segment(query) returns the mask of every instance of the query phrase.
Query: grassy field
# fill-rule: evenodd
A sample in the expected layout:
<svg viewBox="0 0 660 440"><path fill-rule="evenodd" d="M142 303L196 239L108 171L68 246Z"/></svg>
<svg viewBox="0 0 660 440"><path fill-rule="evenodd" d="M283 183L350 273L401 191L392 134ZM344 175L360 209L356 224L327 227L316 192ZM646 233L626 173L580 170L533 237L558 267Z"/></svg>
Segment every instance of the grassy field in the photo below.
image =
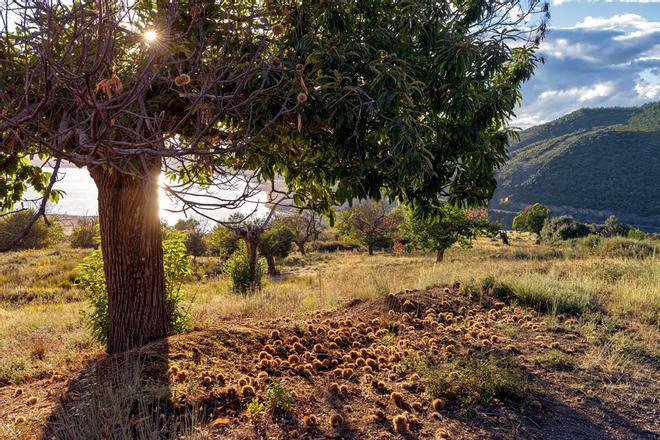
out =
<svg viewBox="0 0 660 440"><path fill-rule="evenodd" d="M554 247L534 244L530 237L515 234L508 247L498 241L479 239L471 249L451 248L442 263L436 263L433 256L383 253L371 257L358 252L294 254L281 263L282 277L267 280L262 291L247 296L232 293L215 259L208 257L195 259L195 277L186 284L186 301L190 309L193 330L198 331L220 328L227 323L237 324L244 320L302 316L310 312L339 309L354 300L372 300L405 290L430 288L434 286L454 286L456 291L475 299L487 293L516 306L533 309L544 315L543 328L549 332L558 332L568 325L589 343L583 356L567 358L563 352L545 352L532 360L540 364L562 365L567 363L586 372L598 366L609 378L603 386L618 387L632 379L640 365L657 372L660 367L660 255L646 252L646 258L636 258L637 249L630 250L613 239L592 250L583 243L565 244ZM53 377L75 374L89 359L104 358L102 347L89 335L82 313L86 309L83 295L75 285L77 265L88 252L62 247L57 249L0 254L0 387L14 387Z"/></svg>

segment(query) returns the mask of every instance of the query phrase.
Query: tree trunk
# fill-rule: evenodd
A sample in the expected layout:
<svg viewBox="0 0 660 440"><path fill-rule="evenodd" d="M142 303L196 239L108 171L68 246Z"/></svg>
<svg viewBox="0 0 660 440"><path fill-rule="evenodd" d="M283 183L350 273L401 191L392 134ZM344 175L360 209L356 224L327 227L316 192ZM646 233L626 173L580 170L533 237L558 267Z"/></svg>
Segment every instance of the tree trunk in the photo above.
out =
<svg viewBox="0 0 660 440"><path fill-rule="evenodd" d="M438 250L436 254L436 262L440 262L443 261L444 255L445 250L443 248L442 250Z"/></svg>
<svg viewBox="0 0 660 440"><path fill-rule="evenodd" d="M373 255L373 247L374 246L370 245L368 247L368 255L371 255L369 256Z"/></svg>
<svg viewBox="0 0 660 440"><path fill-rule="evenodd" d="M161 230L158 201L158 178L160 170L160 162L153 162L147 177L135 177L119 173L115 169L111 174L100 167L91 168L90 173L98 188L99 219L104 267L108 293L109 327L108 352L112 354L129 350L166 336L168 330Z"/></svg>
<svg viewBox="0 0 660 440"><path fill-rule="evenodd" d="M267 263L269 276L274 276L278 275L278 273L276 269L274 258L272 254L268 253L269 254L265 255Z"/></svg>
<svg viewBox="0 0 660 440"><path fill-rule="evenodd" d="M295 242L301 254L301 255L305 256L306 253L305 248L305 242L299 241L297 241Z"/></svg>
<svg viewBox="0 0 660 440"><path fill-rule="evenodd" d="M258 262L258 250L260 237L246 237L245 240L247 251L248 260L252 271L256 270Z"/></svg>

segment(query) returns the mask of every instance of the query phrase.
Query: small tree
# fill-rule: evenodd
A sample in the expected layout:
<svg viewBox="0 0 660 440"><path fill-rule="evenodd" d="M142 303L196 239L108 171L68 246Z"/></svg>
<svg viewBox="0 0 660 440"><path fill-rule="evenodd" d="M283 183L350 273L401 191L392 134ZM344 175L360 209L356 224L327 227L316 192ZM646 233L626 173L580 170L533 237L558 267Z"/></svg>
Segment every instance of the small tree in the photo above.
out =
<svg viewBox="0 0 660 440"><path fill-rule="evenodd" d="M176 222L174 229L182 232L185 234L185 244L188 254L194 256L205 256L208 250L208 247L205 235L202 226L198 220L194 219L187 219L185 220L181 219Z"/></svg>
<svg viewBox="0 0 660 440"><path fill-rule="evenodd" d="M563 216L551 217L546 220L540 234L543 240L551 242L566 240L573 238L578 238L587 236L591 232L589 228L586 224L576 222L574 218L570 216L565 215Z"/></svg>
<svg viewBox="0 0 660 440"><path fill-rule="evenodd" d="M70 239L70 244L72 248L98 248L100 244L100 235L98 222L86 219L80 222L73 230Z"/></svg>
<svg viewBox="0 0 660 440"><path fill-rule="evenodd" d="M247 242L242 241L238 243L237 249L228 259L224 267L224 272L230 277L232 290L239 293L249 293L260 289L264 270L263 262L258 259L252 260L248 251Z"/></svg>
<svg viewBox="0 0 660 440"><path fill-rule="evenodd" d="M268 275L273 276L278 274L275 264L275 258L283 258L288 255L296 235L295 231L289 227L285 218L276 218L263 233L260 238L259 245L259 250L266 260L268 268Z"/></svg>
<svg viewBox="0 0 660 440"><path fill-rule="evenodd" d="M412 209L406 209L405 221L402 226L403 236L417 248L435 252L437 262L443 261L445 250L456 243L462 246L470 246L472 239L479 235L494 236L499 232L499 224L489 222L486 211L470 211L450 206L444 206L441 210L441 214L436 217L428 218L418 215Z"/></svg>
<svg viewBox="0 0 660 440"><path fill-rule="evenodd" d="M284 220L290 229L292 229L295 233L293 240L301 254L305 255L306 251L305 246L308 242L317 240L322 228L319 215L313 211L306 210L306 211L285 217Z"/></svg>
<svg viewBox="0 0 660 440"><path fill-rule="evenodd" d="M217 256L224 260L228 259L238 248L238 239L227 226L218 223L207 235L207 239L209 250L212 255Z"/></svg>
<svg viewBox="0 0 660 440"><path fill-rule="evenodd" d="M21 239L12 245L15 239L21 232L25 230L26 225L31 222L35 215L34 211L26 209L0 217L0 247L10 247L11 244L15 249L27 249L31 248L36 249L48 247L62 240L63 236L63 229L58 221L51 219L47 223L43 218L39 218L26 232Z"/></svg>
<svg viewBox="0 0 660 440"><path fill-rule="evenodd" d="M549 214L549 209L538 203L535 203L524 208L513 220L512 226L515 231L530 232L536 234L537 238L540 238L541 230L545 221Z"/></svg>
<svg viewBox="0 0 660 440"><path fill-rule="evenodd" d="M626 236L630 227L620 222L616 216L611 215L607 218L603 224L603 236L607 237L622 236Z"/></svg>
<svg viewBox="0 0 660 440"><path fill-rule="evenodd" d="M383 201L367 201L358 204L345 211L340 214L337 229L342 236L354 239L358 241L367 247L369 255L373 255L374 249L378 247L391 247L393 234L397 231L398 224L400 221L400 214L396 211L388 212Z"/></svg>

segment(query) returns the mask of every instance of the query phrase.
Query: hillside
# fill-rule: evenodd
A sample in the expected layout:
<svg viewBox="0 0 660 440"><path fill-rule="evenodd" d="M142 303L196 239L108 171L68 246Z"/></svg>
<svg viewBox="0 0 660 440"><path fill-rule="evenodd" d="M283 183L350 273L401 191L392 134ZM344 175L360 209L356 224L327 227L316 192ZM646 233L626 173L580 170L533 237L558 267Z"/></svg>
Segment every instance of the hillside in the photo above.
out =
<svg viewBox="0 0 660 440"><path fill-rule="evenodd" d="M553 214L569 214L584 222L598 222L613 214L626 222L651 231L660 230L660 102L636 108L582 109L551 122L522 131L519 140L510 146L510 159L500 171L497 190L490 206L494 216L508 226L514 213L531 203L538 202L551 207Z"/></svg>

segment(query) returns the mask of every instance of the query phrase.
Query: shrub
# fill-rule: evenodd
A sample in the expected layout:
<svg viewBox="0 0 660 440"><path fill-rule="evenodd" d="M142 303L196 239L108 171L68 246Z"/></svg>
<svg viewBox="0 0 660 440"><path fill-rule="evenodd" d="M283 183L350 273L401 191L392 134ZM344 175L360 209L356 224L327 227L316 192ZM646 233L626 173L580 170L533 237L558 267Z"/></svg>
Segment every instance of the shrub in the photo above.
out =
<svg viewBox="0 0 660 440"><path fill-rule="evenodd" d="M602 238L598 235L592 234L590 234L584 238L583 244L589 249L594 249L598 248L601 244L602 242Z"/></svg>
<svg viewBox="0 0 660 440"><path fill-rule="evenodd" d="M203 256L207 254L208 248L207 241L201 225L199 221L195 219L189 219L185 220L181 219L176 222L174 229L185 233L185 244L188 254L194 256Z"/></svg>
<svg viewBox="0 0 660 440"><path fill-rule="evenodd" d="M239 242L230 229L220 224L215 226L207 236L206 238L208 245L208 249L211 254L226 259L230 257L239 247Z"/></svg>
<svg viewBox="0 0 660 440"><path fill-rule="evenodd" d="M433 399L440 398L469 400L475 398L485 404L493 398L521 397L526 387L526 381L520 369L512 359L492 356L487 358L476 358L462 356L452 361L439 366L431 365L423 358L404 359L404 368L408 369L412 368L420 377L427 394Z"/></svg>
<svg viewBox="0 0 660 440"><path fill-rule="evenodd" d="M333 241L316 241L311 243L310 248L312 251L325 252L350 251L358 250L362 250L363 248L360 244L343 241L331 240Z"/></svg>
<svg viewBox="0 0 660 440"><path fill-rule="evenodd" d="M643 240L646 238L646 234L644 232L637 228L630 228L627 232L626 237L630 239L639 240Z"/></svg>
<svg viewBox="0 0 660 440"><path fill-rule="evenodd" d="M588 236L590 231L587 225L576 222L570 215L547 218L540 232L542 239L549 242L553 242Z"/></svg>
<svg viewBox="0 0 660 440"><path fill-rule="evenodd" d="M292 393L283 382L279 381L269 385L265 391L264 398L267 409L268 408L275 413L282 412L289 412L294 402L294 398Z"/></svg>
<svg viewBox="0 0 660 440"><path fill-rule="evenodd" d="M248 257L246 247L244 243L240 243L238 250L232 254L230 258L226 262L224 271L230 278L232 285L232 290L241 293L246 293L258 290L261 288L262 279L265 272L265 266L260 259L254 268Z"/></svg>
<svg viewBox="0 0 660 440"><path fill-rule="evenodd" d="M100 235L98 222L82 222L73 229L70 239L70 244L72 248L98 248L100 244Z"/></svg>
<svg viewBox="0 0 660 440"><path fill-rule="evenodd" d="M650 242L642 241L620 237L616 237L604 240L599 250L600 255L609 257L630 258L636 258L641 259L660 256L660 246L653 244Z"/></svg>
<svg viewBox="0 0 660 440"><path fill-rule="evenodd" d="M189 311L181 306L184 295L182 288L182 284L192 272L192 267L190 259L186 254L183 232L175 231L168 231L163 239L164 267L167 312L170 329L170 333L179 333L188 330ZM88 326L95 338L101 342L106 342L108 337L109 320L108 301L102 254L100 248L84 259L78 269L79 273L78 284L88 297L89 309L83 313Z"/></svg>
<svg viewBox="0 0 660 440"><path fill-rule="evenodd" d="M247 405L247 411L250 418L254 420L259 420L266 408L264 404L255 396Z"/></svg>
<svg viewBox="0 0 660 440"><path fill-rule="evenodd" d="M61 241L64 237L63 230L59 222L54 218L49 218L50 225L46 224L43 218L39 218L33 225L27 235L15 245L15 249L37 249L49 247ZM35 211L29 210L23 210L0 218L0 247L6 247L19 235L35 215Z"/></svg>
<svg viewBox="0 0 660 440"><path fill-rule="evenodd" d="M514 218L512 224L512 228L517 231L531 232L539 236L542 228L549 214L549 209L538 203L531 205L529 205Z"/></svg>

